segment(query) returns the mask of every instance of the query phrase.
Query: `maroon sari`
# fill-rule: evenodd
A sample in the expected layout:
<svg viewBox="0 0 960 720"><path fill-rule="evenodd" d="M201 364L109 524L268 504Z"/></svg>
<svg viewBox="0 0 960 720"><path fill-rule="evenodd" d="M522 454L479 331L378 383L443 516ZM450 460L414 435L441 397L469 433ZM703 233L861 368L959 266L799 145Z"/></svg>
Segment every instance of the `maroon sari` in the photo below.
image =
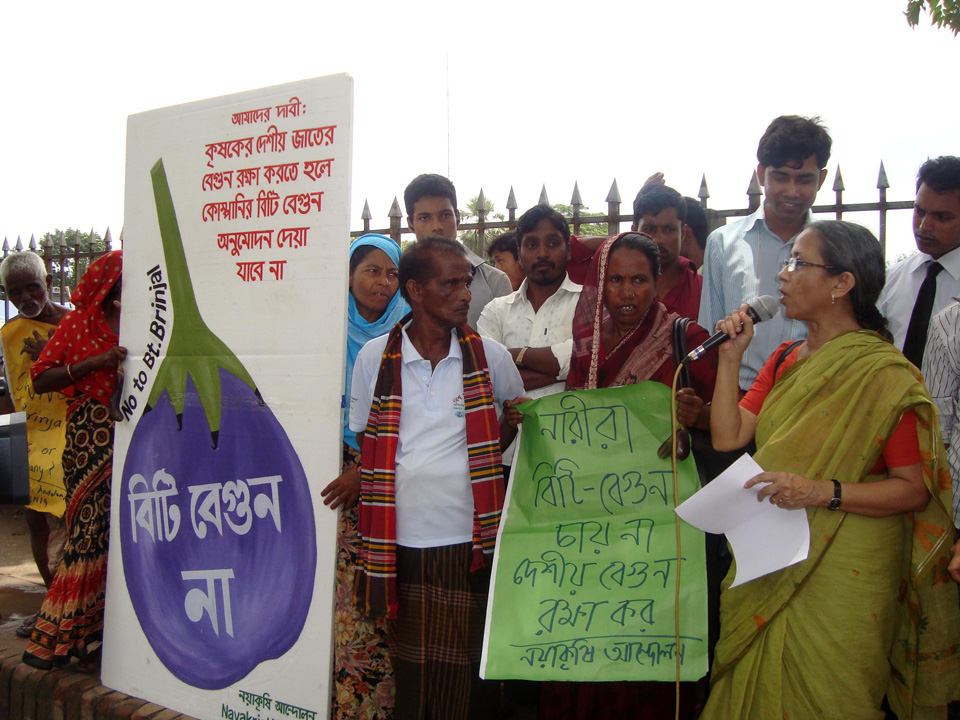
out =
<svg viewBox="0 0 960 720"><path fill-rule="evenodd" d="M573 350L566 390L591 389L626 385L648 380L672 386L676 365L673 358L672 328L679 315L667 312L663 304L654 300L644 317L608 354L604 352L600 338L603 324L611 320L603 301L603 290L611 245L616 238L609 238L597 252L585 279L573 321ZM538 720L605 720L609 718L629 718L633 720L659 720L673 717L675 709L675 686L672 682L544 682L541 690ZM692 385L698 396L708 401L712 397L717 371L716 354L690 366ZM697 717L702 706L695 682L685 682L681 684L680 717L691 720ZM702 328L691 321L686 330L687 347L692 350L710 335Z"/></svg>

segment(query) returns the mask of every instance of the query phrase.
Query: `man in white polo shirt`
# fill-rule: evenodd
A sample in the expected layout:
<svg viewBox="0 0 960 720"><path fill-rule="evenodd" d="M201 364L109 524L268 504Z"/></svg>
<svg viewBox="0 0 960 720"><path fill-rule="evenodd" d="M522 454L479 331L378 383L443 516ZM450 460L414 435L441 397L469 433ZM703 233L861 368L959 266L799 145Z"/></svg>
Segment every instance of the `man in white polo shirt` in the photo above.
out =
<svg viewBox="0 0 960 720"><path fill-rule="evenodd" d="M351 395L350 428L361 434L362 464L359 522L362 545L356 597L362 612L388 617L388 636L396 686L395 719L431 717L451 720L496 717L499 705L499 684L479 680L479 664L492 554L504 496L497 408L523 394L523 382L508 351L496 341L481 338L466 325L473 271L461 244L443 237L428 237L403 253L399 266L400 292L412 307L412 319L406 326L367 343L356 358Z"/></svg>

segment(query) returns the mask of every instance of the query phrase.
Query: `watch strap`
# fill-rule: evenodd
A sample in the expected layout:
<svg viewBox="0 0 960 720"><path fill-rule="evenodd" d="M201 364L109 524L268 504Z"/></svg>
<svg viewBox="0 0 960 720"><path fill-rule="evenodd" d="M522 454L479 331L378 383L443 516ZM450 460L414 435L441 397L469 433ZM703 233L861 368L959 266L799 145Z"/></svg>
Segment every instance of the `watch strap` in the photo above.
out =
<svg viewBox="0 0 960 720"><path fill-rule="evenodd" d="M827 507L834 512L840 508L842 501L842 491L841 484L837 479L832 479L834 486L834 493Z"/></svg>

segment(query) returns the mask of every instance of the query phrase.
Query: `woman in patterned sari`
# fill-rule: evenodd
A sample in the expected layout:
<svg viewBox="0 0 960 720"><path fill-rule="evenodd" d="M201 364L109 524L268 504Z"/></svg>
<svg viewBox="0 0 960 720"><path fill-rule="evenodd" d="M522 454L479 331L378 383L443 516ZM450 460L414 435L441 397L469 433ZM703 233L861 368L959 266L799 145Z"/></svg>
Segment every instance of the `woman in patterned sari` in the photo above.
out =
<svg viewBox="0 0 960 720"><path fill-rule="evenodd" d="M787 512L805 512L811 528L808 559L731 589L734 567L726 577L721 603L721 633L713 665L711 693L702 718L810 718L881 719L884 694L900 720L946 716L946 704L960 692L960 617L956 590L946 571L953 531L949 514L951 486L934 408L918 371L891 343L875 303L886 277L882 252L870 232L849 222L816 222L801 233L779 277L785 314L808 324L808 340L779 347L738 404L737 375L741 356L753 336L752 322L742 309L717 324L733 338L722 346L711 420L714 446L729 451L756 437L756 461L766 471L749 480L745 487L759 487L758 501L768 500Z"/></svg>
<svg viewBox="0 0 960 720"><path fill-rule="evenodd" d="M392 717L394 701L394 682L386 646L385 624L383 620L367 618L354 606L353 592L360 542L358 531L356 502L360 488L360 451L355 433L348 429L345 409L343 431L343 473L323 490L324 502L333 509L342 507L338 521L338 558L336 576L335 636L333 697L331 715L332 720L387 720ZM385 334L409 311L409 305L398 295L400 246L390 238L382 235L366 234L354 241L350 249L350 267L346 377L345 397L350 397L353 368L358 352L367 341Z"/></svg>
<svg viewBox="0 0 960 720"><path fill-rule="evenodd" d="M63 455L67 536L63 558L44 601L22 661L41 670L64 665L74 656L82 659L78 669L91 671L99 667L100 647L91 652L91 645L102 641L103 615L109 531L114 419L108 407L117 379L117 370L127 351L118 345L121 289L122 251L113 251L92 262L70 298L76 309L65 315L31 371L36 393L59 391L73 399L67 410L66 443Z"/></svg>
<svg viewBox="0 0 960 720"><path fill-rule="evenodd" d="M679 315L668 311L656 298L656 285L660 272L660 255L656 245L648 236L637 233L624 233L604 242L595 255L581 292L573 322L573 351L567 383L568 390L614 387L650 380L671 386L676 368L673 352L673 329ZM675 685L663 682L550 682L542 686L538 720L598 720L608 718L629 718L633 720L657 720L674 716ZM710 418L703 402L712 396L716 373L716 354L690 365L691 386L678 393L678 421L685 426L707 426ZM681 719L695 719L698 709L695 682L681 684ZM686 328L686 344L691 350L708 339L708 332L692 321Z"/></svg>

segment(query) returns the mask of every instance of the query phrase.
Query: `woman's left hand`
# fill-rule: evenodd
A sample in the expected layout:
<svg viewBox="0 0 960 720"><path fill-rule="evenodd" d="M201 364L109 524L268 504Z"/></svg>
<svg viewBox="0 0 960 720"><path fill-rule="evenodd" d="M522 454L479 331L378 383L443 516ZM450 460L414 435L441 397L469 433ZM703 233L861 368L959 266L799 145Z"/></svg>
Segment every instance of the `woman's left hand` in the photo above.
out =
<svg viewBox="0 0 960 720"><path fill-rule="evenodd" d="M762 483L767 484L760 491L757 498L760 503L767 499L782 509L795 510L813 506L825 506L833 496L834 485L830 480L815 480L790 473L778 472L764 472L755 476L746 482L744 487L749 488Z"/></svg>
<svg viewBox="0 0 960 720"><path fill-rule="evenodd" d="M361 484L360 468L351 467L320 491L324 504L333 509L340 507L349 508L355 504L360 494Z"/></svg>
<svg viewBox="0 0 960 720"><path fill-rule="evenodd" d="M683 388L677 391L677 422L685 427L694 427L699 417L704 404L703 400L697 396L692 388Z"/></svg>

